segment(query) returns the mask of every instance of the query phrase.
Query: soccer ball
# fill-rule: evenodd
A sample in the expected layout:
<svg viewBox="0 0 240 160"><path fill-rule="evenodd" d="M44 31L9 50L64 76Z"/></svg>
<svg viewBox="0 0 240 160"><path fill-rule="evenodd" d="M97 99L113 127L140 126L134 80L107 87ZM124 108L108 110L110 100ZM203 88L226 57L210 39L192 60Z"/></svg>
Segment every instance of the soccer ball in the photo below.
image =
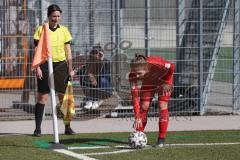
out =
<svg viewBox="0 0 240 160"><path fill-rule="evenodd" d="M144 148L147 144L147 137L143 132L139 131L131 133L128 139L128 142L131 148L137 149Z"/></svg>

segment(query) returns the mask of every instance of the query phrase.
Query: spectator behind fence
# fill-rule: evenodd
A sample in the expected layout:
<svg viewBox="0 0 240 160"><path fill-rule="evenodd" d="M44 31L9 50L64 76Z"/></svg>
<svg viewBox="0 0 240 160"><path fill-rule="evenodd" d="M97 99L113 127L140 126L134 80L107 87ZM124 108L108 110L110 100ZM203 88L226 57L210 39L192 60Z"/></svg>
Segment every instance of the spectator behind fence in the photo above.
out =
<svg viewBox="0 0 240 160"><path fill-rule="evenodd" d="M84 101L84 109L97 109L102 104L104 99L109 98L112 94L113 89L111 80L110 69L110 61L104 58L104 52L101 46L95 46L90 52L87 64L81 70L80 83L82 87L85 96Z"/></svg>

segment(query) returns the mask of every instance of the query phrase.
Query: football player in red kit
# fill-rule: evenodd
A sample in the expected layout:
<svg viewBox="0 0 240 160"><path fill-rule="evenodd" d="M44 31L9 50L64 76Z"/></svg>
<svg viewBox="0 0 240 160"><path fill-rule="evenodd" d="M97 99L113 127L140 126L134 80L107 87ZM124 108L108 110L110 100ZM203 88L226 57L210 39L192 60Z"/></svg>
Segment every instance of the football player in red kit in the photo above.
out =
<svg viewBox="0 0 240 160"><path fill-rule="evenodd" d="M155 147L163 147L168 126L169 117L168 106L168 102L170 98L173 87L173 82L174 64L164 59L159 56L154 56L146 57L142 55L136 55L134 59L132 60L131 65L131 71L129 75L129 80L131 84L132 103L133 103L135 119L134 126L137 131L141 131L143 132L147 123L147 116L150 104L155 93L159 94L158 95L159 115L159 133L158 140ZM138 81L142 81L140 90L139 92L138 85Z"/></svg>

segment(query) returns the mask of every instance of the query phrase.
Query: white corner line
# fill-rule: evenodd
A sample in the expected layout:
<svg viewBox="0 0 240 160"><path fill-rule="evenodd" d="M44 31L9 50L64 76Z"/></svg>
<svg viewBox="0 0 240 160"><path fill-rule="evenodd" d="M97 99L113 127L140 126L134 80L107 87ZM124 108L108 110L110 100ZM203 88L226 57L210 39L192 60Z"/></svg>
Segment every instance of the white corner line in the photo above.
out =
<svg viewBox="0 0 240 160"><path fill-rule="evenodd" d="M76 159L83 160L98 160L93 158L92 158L85 155L75 153L71 151L63 149L54 149L53 151L67 155L71 157L78 158Z"/></svg>
<svg viewBox="0 0 240 160"><path fill-rule="evenodd" d="M92 153L85 153L84 155L90 156L93 155L105 155L114 154L123 153L137 151L134 149L129 150L131 149L124 149L126 150L114 151L110 152L106 152Z"/></svg>
<svg viewBox="0 0 240 160"><path fill-rule="evenodd" d="M91 146L87 147L80 147L76 146L74 147L68 147L68 150L79 150L92 149L99 149L110 148L110 146L95 146L89 147Z"/></svg>

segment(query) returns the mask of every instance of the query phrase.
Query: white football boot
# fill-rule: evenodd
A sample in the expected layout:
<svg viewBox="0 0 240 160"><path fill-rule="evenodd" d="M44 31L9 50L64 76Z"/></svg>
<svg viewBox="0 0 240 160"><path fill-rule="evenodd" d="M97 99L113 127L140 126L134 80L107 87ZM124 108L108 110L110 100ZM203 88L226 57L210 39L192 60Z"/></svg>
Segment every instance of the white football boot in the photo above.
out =
<svg viewBox="0 0 240 160"><path fill-rule="evenodd" d="M88 109L88 110L92 108L93 104L93 102L91 101L87 101L84 107L84 109Z"/></svg>
<svg viewBox="0 0 240 160"><path fill-rule="evenodd" d="M92 109L95 110L93 109L98 109L103 102L103 100L98 100L100 101L95 101L92 105Z"/></svg>

